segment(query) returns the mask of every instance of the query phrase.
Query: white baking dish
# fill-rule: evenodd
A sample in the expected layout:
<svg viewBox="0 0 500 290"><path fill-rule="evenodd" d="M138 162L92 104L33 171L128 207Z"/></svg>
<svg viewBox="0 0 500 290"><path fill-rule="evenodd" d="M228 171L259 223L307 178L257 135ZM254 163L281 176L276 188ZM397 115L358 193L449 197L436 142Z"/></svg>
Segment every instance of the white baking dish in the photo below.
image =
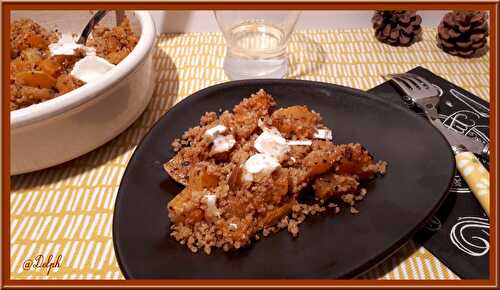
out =
<svg viewBox="0 0 500 290"><path fill-rule="evenodd" d="M133 123L145 109L151 98L153 88L152 53L156 32L150 13L143 11L126 12L129 17L133 28L141 37L131 53L121 62L107 73L100 81L85 85L64 95L44 102L11 112L11 175L21 174L50 167L70 160L97 148L118 135ZM12 18L29 17L46 27L53 28L54 26L63 31L79 33L90 17L89 11L39 11L13 12Z"/></svg>

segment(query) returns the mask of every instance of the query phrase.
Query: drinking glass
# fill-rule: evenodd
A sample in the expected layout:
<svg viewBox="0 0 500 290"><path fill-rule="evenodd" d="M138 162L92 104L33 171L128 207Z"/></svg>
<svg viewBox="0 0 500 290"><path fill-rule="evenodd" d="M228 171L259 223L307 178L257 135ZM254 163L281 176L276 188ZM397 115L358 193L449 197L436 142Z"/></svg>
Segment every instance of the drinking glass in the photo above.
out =
<svg viewBox="0 0 500 290"><path fill-rule="evenodd" d="M288 67L288 62L286 52L287 43L300 14L300 11L214 11L216 20L224 36L227 45L227 49L224 64L224 70L227 76L232 80L256 78L281 78L286 75Z"/></svg>

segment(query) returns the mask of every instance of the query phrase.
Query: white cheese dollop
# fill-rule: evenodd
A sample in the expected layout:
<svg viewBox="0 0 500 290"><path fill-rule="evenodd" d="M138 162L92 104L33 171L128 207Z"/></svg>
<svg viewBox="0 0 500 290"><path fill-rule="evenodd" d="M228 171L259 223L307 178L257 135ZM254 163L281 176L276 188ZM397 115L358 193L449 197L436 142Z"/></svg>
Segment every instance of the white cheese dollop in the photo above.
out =
<svg viewBox="0 0 500 290"><path fill-rule="evenodd" d="M312 145L312 141L310 140L290 140L286 143L291 146L308 146Z"/></svg>
<svg viewBox="0 0 500 290"><path fill-rule="evenodd" d="M63 34L57 43L53 43L49 44L49 50L51 55L75 55L74 50L78 48L84 49L87 55L95 55L96 51L94 47L88 47L84 45L76 43L75 40L71 34Z"/></svg>
<svg viewBox="0 0 500 290"><path fill-rule="evenodd" d="M253 175L260 174L270 174L280 167L280 162L275 158L266 154L258 153L253 155L244 163L244 167L245 173L243 176L244 180L249 181L253 181Z"/></svg>
<svg viewBox="0 0 500 290"><path fill-rule="evenodd" d="M212 153L220 153L228 151L236 144L236 142L235 138L231 135L224 136L220 135L222 136L217 136L213 141Z"/></svg>
<svg viewBox="0 0 500 290"><path fill-rule="evenodd" d="M328 129L317 129L313 136L316 138L320 139L331 140L333 139L332 131Z"/></svg>
<svg viewBox="0 0 500 290"><path fill-rule="evenodd" d="M286 139L282 137L280 133L277 129L273 128L274 129L265 129L258 137L255 141L254 144L255 149L259 152L270 156L276 159L280 159L289 151L289 147Z"/></svg>
<svg viewBox="0 0 500 290"><path fill-rule="evenodd" d="M227 128L223 125L216 125L215 127L207 129L204 134L206 136L213 142L213 145L210 153L215 154L225 152L230 150L236 143L236 141L233 135L220 135L225 132L226 132Z"/></svg>
<svg viewBox="0 0 500 290"><path fill-rule="evenodd" d="M93 55L89 55L76 62L70 74L74 77L86 83L90 83L98 80L106 73L110 70L116 66L110 63L106 59Z"/></svg>
<svg viewBox="0 0 500 290"><path fill-rule="evenodd" d="M228 129L223 125L217 125L214 127L210 128L206 130L204 134L209 137L213 140L214 139L218 136L226 131Z"/></svg>
<svg viewBox="0 0 500 290"><path fill-rule="evenodd" d="M205 195L207 207L207 213L212 217L220 217L220 212L216 205L216 202L217 198L215 194L207 194Z"/></svg>

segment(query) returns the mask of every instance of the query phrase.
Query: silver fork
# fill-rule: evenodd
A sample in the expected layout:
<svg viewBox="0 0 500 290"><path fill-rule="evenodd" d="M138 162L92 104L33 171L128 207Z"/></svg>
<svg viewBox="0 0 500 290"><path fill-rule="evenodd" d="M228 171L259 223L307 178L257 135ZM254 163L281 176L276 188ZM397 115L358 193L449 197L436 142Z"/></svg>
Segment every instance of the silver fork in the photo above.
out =
<svg viewBox="0 0 500 290"><path fill-rule="evenodd" d="M408 95L415 104L426 112L426 116L432 120L438 119L438 115L436 107L440 99L439 95L439 91L429 82L423 78L414 74L408 73L406 74L390 74L391 79Z"/></svg>
<svg viewBox="0 0 500 290"><path fill-rule="evenodd" d="M445 137L449 143L454 153L458 170L464 178L468 185L489 216L489 173L473 153L480 154L484 157L489 158L489 151L488 146L483 145L480 141L461 134L445 126L440 120L436 107L440 100L439 91L426 79L415 74L407 73L403 74L392 74L388 75L401 89L419 108L423 110L428 119Z"/></svg>
<svg viewBox="0 0 500 290"><path fill-rule="evenodd" d="M450 143L452 147L456 147L460 145L470 151L480 155L489 160L489 148L479 141L461 134L443 125L439 118L439 116L436 107L440 99L439 92L436 87L424 78L412 73L406 73L404 74L392 74L388 75L407 95L419 108L423 110L426 116L429 120L437 129L443 133L447 139L454 138Z"/></svg>
<svg viewBox="0 0 500 290"><path fill-rule="evenodd" d="M81 44L85 45L86 42L89 36L93 29L106 15L109 11L107 10L99 10L93 15L87 24L84 28L76 42L77 44Z"/></svg>

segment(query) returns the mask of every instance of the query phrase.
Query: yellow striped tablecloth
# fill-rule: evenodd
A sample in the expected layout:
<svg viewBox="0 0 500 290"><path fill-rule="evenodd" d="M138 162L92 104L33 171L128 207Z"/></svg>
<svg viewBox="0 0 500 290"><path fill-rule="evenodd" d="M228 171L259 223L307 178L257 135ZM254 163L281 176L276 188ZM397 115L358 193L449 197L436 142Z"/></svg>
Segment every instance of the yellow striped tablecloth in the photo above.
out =
<svg viewBox="0 0 500 290"><path fill-rule="evenodd" d="M145 133L167 109L180 100L198 90L227 80L222 68L225 51L225 43L220 33L159 34L154 54L155 86L153 98L145 113L129 128L116 138L98 149L72 161L46 170L11 178L11 279L123 279L114 254L112 242L112 220L114 203L120 181L131 155ZM374 39L372 29L326 30L299 31L293 34L288 48L290 65L289 78L323 81L367 90L383 82L380 74L403 72L420 65L485 99L489 100L489 56L473 59L462 59L448 55L434 45L435 28L425 28L422 41L408 48L397 48L385 45ZM379 266L365 274L362 278L381 279L457 279L459 278L423 248L410 242ZM61 256L60 267L52 269L48 276L46 269L24 270L26 259L34 259L38 254Z"/></svg>

